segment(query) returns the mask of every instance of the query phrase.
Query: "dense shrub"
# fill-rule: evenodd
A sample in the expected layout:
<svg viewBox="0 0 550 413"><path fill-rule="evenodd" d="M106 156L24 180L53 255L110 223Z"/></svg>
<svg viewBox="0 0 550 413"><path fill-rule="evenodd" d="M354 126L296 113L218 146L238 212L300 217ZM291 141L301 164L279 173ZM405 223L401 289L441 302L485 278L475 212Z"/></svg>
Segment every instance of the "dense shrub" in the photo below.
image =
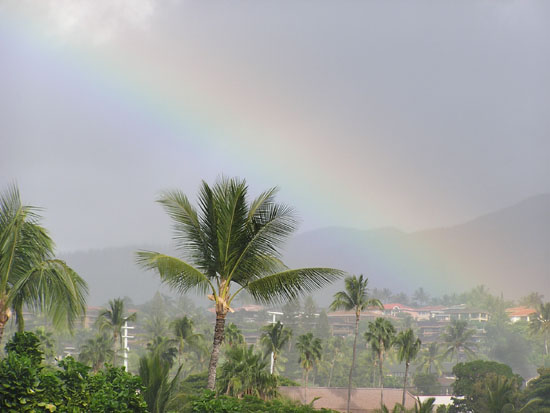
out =
<svg viewBox="0 0 550 413"><path fill-rule="evenodd" d="M253 396L245 396L241 399L227 396L222 396L216 397L214 392L204 391L201 397L192 402L187 412L191 413L258 413L262 412L279 413L309 413L320 412L331 413L336 411L328 409L315 409L308 405L303 405L284 399L274 399L269 401L265 401Z"/></svg>
<svg viewBox="0 0 550 413"><path fill-rule="evenodd" d="M82 412L143 413L147 412L145 403L141 394L143 390L140 378L125 372L123 368L108 367L104 370L92 375L89 374L90 368L69 357L59 362L59 368L55 369L45 366L42 362L42 353L39 348L39 340L31 333L16 333L14 337L6 346L7 355L0 363L0 411L9 413L24 412L54 412L73 413Z"/></svg>

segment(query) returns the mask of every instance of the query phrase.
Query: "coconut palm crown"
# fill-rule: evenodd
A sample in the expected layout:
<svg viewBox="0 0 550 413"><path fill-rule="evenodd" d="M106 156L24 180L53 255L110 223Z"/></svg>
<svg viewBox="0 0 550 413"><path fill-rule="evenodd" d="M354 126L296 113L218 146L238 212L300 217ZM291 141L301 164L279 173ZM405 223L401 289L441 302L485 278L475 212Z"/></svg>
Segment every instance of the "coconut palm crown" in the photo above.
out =
<svg viewBox="0 0 550 413"><path fill-rule="evenodd" d="M6 324L14 310L19 331L24 331L23 309L25 305L31 309L45 312L51 319L56 327L72 327L75 321L86 312L87 283L63 261L54 257L54 244L47 232L39 223L40 219L36 208L22 204L17 187L13 186L0 194L0 342Z"/></svg>
<svg viewBox="0 0 550 413"><path fill-rule="evenodd" d="M223 338L226 314L231 311L232 300L244 289L258 302L268 304L291 300L315 290L332 282L343 275L342 271L326 268L311 268L289 269L281 262L279 250L283 243L296 229L297 221L291 208L275 202L276 188L269 189L249 203L247 197L248 188L244 180L221 178L212 187L203 181L198 194L198 208L194 207L186 196L178 190L164 193L159 200L173 222L174 239L183 258L178 258L156 252L144 251L137 252L137 261L143 268L155 270L163 282L182 293L192 290L205 294L214 302L216 314L215 331L208 375L208 388L213 390L215 386L216 368Z"/></svg>

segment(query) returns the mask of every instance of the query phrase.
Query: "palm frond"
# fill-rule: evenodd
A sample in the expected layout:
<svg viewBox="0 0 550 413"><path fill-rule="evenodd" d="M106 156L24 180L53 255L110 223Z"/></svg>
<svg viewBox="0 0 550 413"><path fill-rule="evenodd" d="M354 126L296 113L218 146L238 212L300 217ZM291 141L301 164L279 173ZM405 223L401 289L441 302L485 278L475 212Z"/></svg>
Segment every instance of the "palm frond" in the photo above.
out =
<svg viewBox="0 0 550 413"><path fill-rule="evenodd" d="M266 303L273 303L293 300L299 296L310 293L323 287L342 277L345 273L340 270L328 268L304 268L300 269L288 270L263 277L250 282L245 288L258 302Z"/></svg>
<svg viewBox="0 0 550 413"><path fill-rule="evenodd" d="M9 293L10 301L18 297L24 297L23 302L31 308L37 309L49 313L55 326L72 328L75 321L81 316L85 314L86 306L85 296L88 290L86 282L63 261L56 259L42 262L17 281Z"/></svg>
<svg viewBox="0 0 550 413"><path fill-rule="evenodd" d="M137 251L137 262L142 268L157 271L160 277L162 282L177 290L181 293L194 289L201 293L211 292L215 291L207 276L191 265L177 258L155 252L147 251Z"/></svg>

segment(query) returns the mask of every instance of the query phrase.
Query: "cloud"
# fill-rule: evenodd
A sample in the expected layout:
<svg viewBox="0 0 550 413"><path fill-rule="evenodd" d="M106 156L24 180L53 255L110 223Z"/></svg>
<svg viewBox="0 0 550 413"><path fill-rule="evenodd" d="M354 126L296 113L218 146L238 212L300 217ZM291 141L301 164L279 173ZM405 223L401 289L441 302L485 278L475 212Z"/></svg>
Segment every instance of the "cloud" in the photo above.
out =
<svg viewBox="0 0 550 413"><path fill-rule="evenodd" d="M30 17L49 34L57 36L65 40L90 42L95 45L103 44L111 40L125 29L147 29L151 18L154 14L158 3L154 0L43 0L39 2L31 1L15 1L10 5L12 10L25 17Z"/></svg>

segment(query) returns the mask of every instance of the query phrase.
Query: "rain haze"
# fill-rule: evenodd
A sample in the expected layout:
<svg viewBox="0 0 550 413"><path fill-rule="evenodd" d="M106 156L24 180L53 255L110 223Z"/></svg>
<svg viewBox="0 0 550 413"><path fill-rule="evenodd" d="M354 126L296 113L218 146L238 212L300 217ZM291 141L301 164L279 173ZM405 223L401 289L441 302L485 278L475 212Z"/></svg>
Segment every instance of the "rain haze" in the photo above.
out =
<svg viewBox="0 0 550 413"><path fill-rule="evenodd" d="M246 177L253 194L271 186L280 186L278 199L293 206L301 218L300 233L336 226L362 231L391 227L407 233L456 225L550 191L550 3L543 1L375 2L226 2L129 0L7 1L0 3L0 117L2 144L0 155L0 187L18 183L24 202L43 207L44 222L61 252L134 245L167 244L171 235L169 219L155 201L163 190L177 188L193 197L202 179L212 183L219 175Z"/></svg>

